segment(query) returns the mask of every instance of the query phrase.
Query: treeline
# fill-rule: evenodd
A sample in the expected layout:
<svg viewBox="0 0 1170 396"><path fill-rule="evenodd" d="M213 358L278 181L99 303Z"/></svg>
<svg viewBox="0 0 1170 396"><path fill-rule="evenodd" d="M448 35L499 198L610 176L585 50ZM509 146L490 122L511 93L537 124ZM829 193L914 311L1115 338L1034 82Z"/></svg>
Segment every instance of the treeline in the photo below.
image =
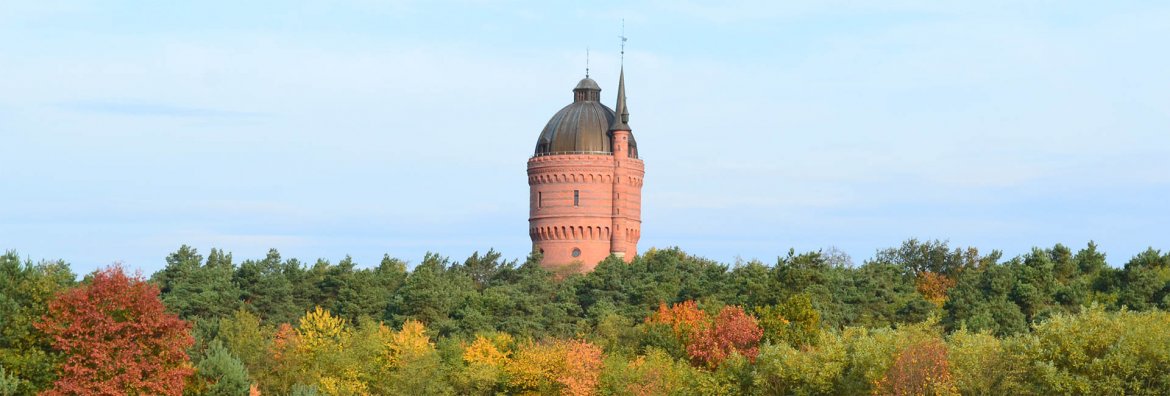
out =
<svg viewBox="0 0 1170 396"><path fill-rule="evenodd" d="M357 266L352 260L303 262L270 251L266 258L236 263L231 254L212 248L205 257L186 245L167 256L165 268L143 280L115 266L90 274L78 284L66 263L25 261L12 251L0 257L0 395L101 393L100 388L115 394L490 394L507 393L578 394L1170 394L1170 313L1170 255L1150 248L1114 268L1092 242L1076 252L1060 244L1009 259L972 248L950 248L946 242L909 240L856 265L838 252L790 252L770 265L755 261L728 265L688 255L679 249L649 250L629 264L611 258L587 274L553 274L538 267L538 256L521 263L503 260L494 250L458 261L430 253L410 271L403 261L386 256L376 267Z"/></svg>

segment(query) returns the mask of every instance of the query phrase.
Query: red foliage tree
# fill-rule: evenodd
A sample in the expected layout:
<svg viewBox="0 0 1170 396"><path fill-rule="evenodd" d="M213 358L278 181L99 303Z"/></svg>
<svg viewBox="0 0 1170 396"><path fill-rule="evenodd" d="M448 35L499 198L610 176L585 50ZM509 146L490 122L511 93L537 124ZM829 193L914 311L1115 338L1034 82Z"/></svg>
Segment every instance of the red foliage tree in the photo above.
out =
<svg viewBox="0 0 1170 396"><path fill-rule="evenodd" d="M758 353L758 345L763 333L755 318L747 314L739 306L726 306L719 313L712 322L705 326L697 327L686 349L688 354L694 362L703 364L710 368L715 368L733 353L737 353L750 359L754 360Z"/></svg>
<svg viewBox="0 0 1170 396"><path fill-rule="evenodd" d="M140 275L128 277L120 266L115 265L95 273L89 283L60 294L49 305L49 311L35 326L52 338L54 348L63 352L66 357L61 369L61 376L44 395L181 395L186 377L194 373L185 350L194 343L187 323L165 311L157 287L144 281Z"/></svg>
<svg viewBox="0 0 1170 396"><path fill-rule="evenodd" d="M951 373L947 357L947 346L940 340L929 340L911 345L898 354L896 359L886 374L876 385L874 394L899 396L906 395L959 395Z"/></svg>

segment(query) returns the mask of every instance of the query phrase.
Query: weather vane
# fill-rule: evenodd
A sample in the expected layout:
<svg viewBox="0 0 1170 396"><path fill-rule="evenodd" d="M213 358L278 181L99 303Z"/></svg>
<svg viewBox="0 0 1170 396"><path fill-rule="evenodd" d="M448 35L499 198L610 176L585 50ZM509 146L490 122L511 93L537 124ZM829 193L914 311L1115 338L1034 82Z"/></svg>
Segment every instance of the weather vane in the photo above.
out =
<svg viewBox="0 0 1170 396"><path fill-rule="evenodd" d="M625 35L624 30L625 30L624 25L624 17L622 20L621 36L618 37L621 39L621 63L624 67L624 50L625 44L628 39Z"/></svg>

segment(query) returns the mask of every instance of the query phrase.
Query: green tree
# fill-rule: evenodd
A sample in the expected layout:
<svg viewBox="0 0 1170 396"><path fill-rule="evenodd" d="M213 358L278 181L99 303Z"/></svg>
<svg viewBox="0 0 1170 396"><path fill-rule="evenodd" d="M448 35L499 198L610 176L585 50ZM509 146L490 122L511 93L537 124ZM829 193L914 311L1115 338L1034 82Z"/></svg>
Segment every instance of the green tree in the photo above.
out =
<svg viewBox="0 0 1170 396"><path fill-rule="evenodd" d="M52 339L42 332L35 330L34 323L48 312L48 305L54 296L75 284L75 276L69 269L68 265L61 261L42 261L35 264L30 260L22 261L14 251L6 251L0 258L0 366L6 370L6 375L15 380L6 382L18 386L16 394L33 394L48 387L56 378L56 370L64 357L52 348Z"/></svg>
<svg viewBox="0 0 1170 396"><path fill-rule="evenodd" d="M899 248L891 248L879 251L873 261L887 262L897 265L908 273L917 275L924 272L938 273L953 278L963 271L969 269L980 268L997 260L1001 253L995 252L986 257L981 256L975 247L949 249L947 242L937 240L920 242L916 239L908 239Z"/></svg>
<svg viewBox="0 0 1170 396"><path fill-rule="evenodd" d="M394 323L404 323L408 320L420 321L441 335L458 334L463 327L456 313L467 303L468 298L474 298L476 289L470 277L448 271L449 259L429 252L424 259L407 277L399 291L390 301L387 311L387 318Z"/></svg>
<svg viewBox="0 0 1170 396"><path fill-rule="evenodd" d="M231 255L212 249L206 264L194 248L184 245L167 257L167 266L152 277L153 281L159 285L164 303L172 312L176 312L181 318L192 320L197 318L210 319L217 319L232 312L239 303L240 290L232 280L234 269L231 259Z"/></svg>
<svg viewBox="0 0 1170 396"><path fill-rule="evenodd" d="M1005 336L1027 331L1028 327L1027 318L1013 299L1013 295L1020 296L1017 271L1013 271L1013 266L1019 268L1020 264L993 264L979 271L968 271L960 275L956 286L948 292L948 298L944 306L946 313L942 322L948 329L953 330L963 327L976 332L987 330L998 336ZM1036 293L1034 286L1029 286L1028 290Z"/></svg>
<svg viewBox="0 0 1170 396"><path fill-rule="evenodd" d="M352 322L356 322L360 317L381 318L384 314L390 301L404 282L406 276L405 263L400 260L394 259L386 255L377 268L345 271L339 270L331 273L329 282L336 285L336 300L333 306L336 313Z"/></svg>
<svg viewBox="0 0 1170 396"><path fill-rule="evenodd" d="M246 308L259 315L262 319L274 323L288 323L296 319L303 310L293 299L293 285L285 275L279 252L275 249L270 249L265 259L259 261L251 260L244 261L236 271L233 280L240 289L242 301Z"/></svg>
<svg viewBox="0 0 1170 396"><path fill-rule="evenodd" d="M530 257L525 263L516 268L506 268L499 271L492 285L484 289L477 299L477 307L486 322L482 326L522 337L542 338L551 336L566 337L575 334L582 312L576 298L575 290L572 281L557 283L552 273L540 267L538 258ZM466 318L473 315L466 311L462 316ZM471 330L472 326L465 326L465 330Z"/></svg>
<svg viewBox="0 0 1170 396"><path fill-rule="evenodd" d="M453 271L460 271L466 273L472 280L478 290L482 290L488 286L497 276L501 272L515 267L515 261L506 261L501 259L502 255L493 249L489 251L482 256L476 251L460 265L451 266Z"/></svg>
<svg viewBox="0 0 1170 396"><path fill-rule="evenodd" d="M1056 290L1055 265L1049 253L1039 248L1035 248L1020 259L1013 260L1008 264L1015 276L1015 283L1008 297L1019 306L1026 319L1030 323L1043 318L1053 310L1055 301L1054 296Z"/></svg>
<svg viewBox="0 0 1170 396"><path fill-rule="evenodd" d="M1170 264L1170 253L1163 255L1160 251L1150 248L1135 256L1125 264L1121 277L1123 288L1119 294L1118 305L1124 306L1137 310L1145 310L1155 307L1170 308Z"/></svg>
<svg viewBox="0 0 1170 396"><path fill-rule="evenodd" d="M215 340L210 346L197 366L197 375L209 385L202 395L227 396L237 396L247 394L252 383L242 362L234 356L219 342Z"/></svg>

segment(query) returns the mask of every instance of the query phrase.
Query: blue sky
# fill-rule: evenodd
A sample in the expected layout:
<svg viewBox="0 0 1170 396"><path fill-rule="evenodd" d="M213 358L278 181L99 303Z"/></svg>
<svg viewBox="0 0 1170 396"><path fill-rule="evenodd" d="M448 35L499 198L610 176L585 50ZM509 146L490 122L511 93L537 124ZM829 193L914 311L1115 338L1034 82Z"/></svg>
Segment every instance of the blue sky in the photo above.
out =
<svg viewBox="0 0 1170 396"><path fill-rule="evenodd" d="M1117 266L1146 247L1170 248L1170 50L1170 5L1163 2L970 1L507 2L342 1L202 2L58 1L0 2L0 244L31 258L63 258L81 274L117 261L151 274L181 244L230 250L238 260L261 257L272 246L288 257L337 260L350 253L360 265L375 265L384 253L416 263L429 250L458 258L493 247L517 259L528 252L525 163L547 118L572 100L570 90L584 73L586 47L591 48L591 70L609 103L616 87L621 19L626 19L626 71L632 126L647 165L641 248L673 246L720 261L759 258L769 263L792 247L800 251L837 247L859 262L908 238L936 238L1013 255L1060 242L1077 248L1094 239Z"/></svg>

